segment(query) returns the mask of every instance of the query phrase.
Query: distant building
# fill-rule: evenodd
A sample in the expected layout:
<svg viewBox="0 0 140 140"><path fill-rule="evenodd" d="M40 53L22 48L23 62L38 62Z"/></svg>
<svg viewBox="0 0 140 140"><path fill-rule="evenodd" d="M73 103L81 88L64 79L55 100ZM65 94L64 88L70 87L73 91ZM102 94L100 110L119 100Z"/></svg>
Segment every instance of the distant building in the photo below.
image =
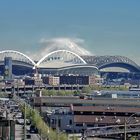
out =
<svg viewBox="0 0 140 140"><path fill-rule="evenodd" d="M51 85L59 85L60 83L60 78L58 77L53 76L49 76L48 79L48 84Z"/></svg>
<svg viewBox="0 0 140 140"><path fill-rule="evenodd" d="M34 79L34 85L39 86L43 85L42 79L40 78L36 78L38 79Z"/></svg>
<svg viewBox="0 0 140 140"><path fill-rule="evenodd" d="M60 76L60 84L74 85L89 85L89 76Z"/></svg>
<svg viewBox="0 0 140 140"><path fill-rule="evenodd" d="M13 83L11 83L15 86L24 86L25 85L25 81L22 80L24 79L14 79Z"/></svg>
<svg viewBox="0 0 140 140"><path fill-rule="evenodd" d="M104 81L104 79L99 76L89 76L89 85L102 85Z"/></svg>
<svg viewBox="0 0 140 140"><path fill-rule="evenodd" d="M26 78L24 79L25 85L35 85L35 80L31 78Z"/></svg>

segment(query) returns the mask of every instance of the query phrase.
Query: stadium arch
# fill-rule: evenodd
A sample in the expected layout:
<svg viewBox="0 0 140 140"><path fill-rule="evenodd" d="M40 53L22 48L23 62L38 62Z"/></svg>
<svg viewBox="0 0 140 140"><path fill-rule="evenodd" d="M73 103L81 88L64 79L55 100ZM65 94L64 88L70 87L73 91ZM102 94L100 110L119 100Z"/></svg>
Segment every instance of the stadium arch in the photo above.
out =
<svg viewBox="0 0 140 140"><path fill-rule="evenodd" d="M56 50L58 51L54 51L46 55L39 61L38 60L37 66L38 68L47 66L47 65L52 64L53 64L52 66L52 68L55 63L56 62L60 64L59 66L58 65L56 66L55 64L55 67L60 67L75 65L82 64L86 64L85 60L82 58L77 54L73 52L66 50ZM45 65L46 63L48 64L46 65Z"/></svg>
<svg viewBox="0 0 140 140"><path fill-rule="evenodd" d="M29 73L30 73L34 70L32 70L33 68L36 64L33 60L26 55L20 52L12 50L3 50L5 51L0 51L0 70L1 74L4 73L4 58L7 57L11 57L12 59L12 66L13 70L12 73L16 75L23 75Z"/></svg>
<svg viewBox="0 0 140 140"><path fill-rule="evenodd" d="M124 56L82 56L82 58L88 63L86 64L91 64L97 66L99 70L100 69L101 70L105 68L113 67L117 67L124 68L130 71L131 72L140 72L140 68L135 62L128 58Z"/></svg>

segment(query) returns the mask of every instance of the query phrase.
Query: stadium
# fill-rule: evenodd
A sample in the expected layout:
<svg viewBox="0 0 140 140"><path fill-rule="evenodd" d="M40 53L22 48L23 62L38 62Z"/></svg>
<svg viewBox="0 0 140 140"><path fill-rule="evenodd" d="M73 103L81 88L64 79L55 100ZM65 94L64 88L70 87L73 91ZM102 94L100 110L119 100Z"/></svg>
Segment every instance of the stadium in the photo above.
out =
<svg viewBox="0 0 140 140"><path fill-rule="evenodd" d="M12 68L12 74L15 75L29 75L35 72L36 71L41 74L60 75L69 75L67 74L76 75L93 75L100 74L103 76L107 76L108 73L109 77L113 74L113 76L118 76L118 74L120 75L132 77L132 75L138 78L139 78L140 68L140 66L138 65L133 61L126 57L122 56L91 56L85 55L81 56L71 51L65 50L60 50L54 51L45 55L43 58L38 61L33 60L28 56L20 52L12 50L6 50L0 52L0 75L4 75L5 69L5 58L11 58Z"/></svg>

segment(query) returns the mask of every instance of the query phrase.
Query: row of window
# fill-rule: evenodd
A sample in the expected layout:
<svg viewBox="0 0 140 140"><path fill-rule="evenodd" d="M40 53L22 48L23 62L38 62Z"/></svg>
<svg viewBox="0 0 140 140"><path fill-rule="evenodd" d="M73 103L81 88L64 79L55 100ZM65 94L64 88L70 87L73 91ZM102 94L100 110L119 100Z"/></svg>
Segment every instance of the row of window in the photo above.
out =
<svg viewBox="0 0 140 140"><path fill-rule="evenodd" d="M83 111L79 112L81 111L74 111L74 115L101 115L112 116L116 115L114 116L129 116L133 114L134 113L130 113L118 112L94 112L88 111L84 112L86 111L82 112ZM139 115L134 115L137 116Z"/></svg>

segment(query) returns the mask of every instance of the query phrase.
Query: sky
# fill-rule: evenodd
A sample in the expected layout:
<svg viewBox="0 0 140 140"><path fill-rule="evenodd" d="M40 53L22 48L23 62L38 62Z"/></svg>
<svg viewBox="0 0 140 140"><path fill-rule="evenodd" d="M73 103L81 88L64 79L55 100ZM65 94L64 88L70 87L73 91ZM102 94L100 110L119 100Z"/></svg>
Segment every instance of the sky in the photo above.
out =
<svg viewBox="0 0 140 140"><path fill-rule="evenodd" d="M54 42L60 46L61 45L67 46L66 41L72 42L76 43L77 46L82 47L87 50L93 55L121 55L126 56L133 60L140 65L140 7L140 0L1 0L0 3L0 50L7 50L7 49L20 51L30 56L32 54L36 55L42 51L47 54L47 47L54 47Z"/></svg>

